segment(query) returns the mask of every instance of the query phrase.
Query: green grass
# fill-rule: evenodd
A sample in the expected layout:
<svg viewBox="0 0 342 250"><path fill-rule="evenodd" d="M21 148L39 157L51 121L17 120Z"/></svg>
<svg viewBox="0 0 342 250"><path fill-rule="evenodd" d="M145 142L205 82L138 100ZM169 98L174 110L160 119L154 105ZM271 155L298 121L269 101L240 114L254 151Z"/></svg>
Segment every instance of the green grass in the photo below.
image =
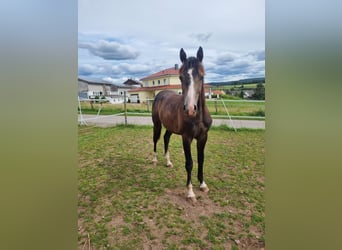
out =
<svg viewBox="0 0 342 250"><path fill-rule="evenodd" d="M231 101L225 100L225 104L231 116L256 116L265 117L265 102L251 101L247 102L243 100L235 100ZM101 107L100 115L108 115L120 113L124 112L124 104L117 104L103 103L102 105L98 103L93 104L93 109L89 102L81 102L82 113L87 114L97 114L100 107ZM225 108L221 100L216 100L212 99L207 101L207 105L209 112L213 115L218 115L227 116ZM150 101L149 104L145 103L137 104L127 103L127 112L146 113L150 113L152 106Z"/></svg>
<svg viewBox="0 0 342 250"><path fill-rule="evenodd" d="M197 196L197 203L193 204L185 199L186 172L184 166L181 137L173 134L170 143L170 153L174 168L166 168L163 156L163 144L161 139L158 145L158 166L152 165L152 127L130 125L107 128L87 127L79 127L79 179L78 184L79 244L81 248L87 240L89 234L91 246L96 249L142 249L152 247L152 249L231 249L259 248L264 246L265 221L264 200L264 130L238 130L237 133L226 127L218 127L209 131L209 137L205 152L204 176L210 190L207 194L200 192L197 180L196 142L192 146L194 163L193 178L194 191Z"/></svg>

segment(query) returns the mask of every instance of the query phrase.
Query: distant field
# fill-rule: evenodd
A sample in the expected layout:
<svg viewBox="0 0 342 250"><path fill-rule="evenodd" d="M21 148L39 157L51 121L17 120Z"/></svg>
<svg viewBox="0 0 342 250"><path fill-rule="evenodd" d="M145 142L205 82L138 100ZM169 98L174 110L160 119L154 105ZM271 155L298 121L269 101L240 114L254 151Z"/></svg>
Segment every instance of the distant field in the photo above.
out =
<svg viewBox="0 0 342 250"><path fill-rule="evenodd" d="M194 164L193 177L194 191L197 196L197 203L193 204L185 199L186 187L185 189L186 174L180 136L172 135L170 143L170 153L174 168L165 168L163 154L163 143L158 143L158 155L159 163L154 167L152 163L152 126L118 126L109 128L85 127L81 126L79 130L78 211L78 249L126 249L259 249L265 247L265 196L264 157L265 149L264 130L239 130L235 132L224 127L210 129L205 153L204 176L210 190L209 193L202 193L196 180L197 170L195 142L192 146Z"/></svg>
<svg viewBox="0 0 342 250"><path fill-rule="evenodd" d="M224 89L239 88L243 88L241 87L248 88L256 88L257 84L255 83L251 84L243 84L229 85L225 85L217 87L213 87L213 90L218 89Z"/></svg>
<svg viewBox="0 0 342 250"><path fill-rule="evenodd" d="M265 117L265 102L255 101L248 101L240 100L242 101L234 100L225 100L225 104L230 115L233 116L256 116ZM81 106L83 114L97 114L100 107L101 109L100 114L105 115L115 114L119 113L124 112L124 104L117 104L103 103L101 107L101 104L95 103L92 109L90 102L81 102ZM226 111L221 100L216 100L212 99L207 101L207 105L210 113L213 115L227 115ZM151 100L150 102L140 103L141 104L133 103L127 103L127 111L130 112L147 113L151 112L152 106Z"/></svg>

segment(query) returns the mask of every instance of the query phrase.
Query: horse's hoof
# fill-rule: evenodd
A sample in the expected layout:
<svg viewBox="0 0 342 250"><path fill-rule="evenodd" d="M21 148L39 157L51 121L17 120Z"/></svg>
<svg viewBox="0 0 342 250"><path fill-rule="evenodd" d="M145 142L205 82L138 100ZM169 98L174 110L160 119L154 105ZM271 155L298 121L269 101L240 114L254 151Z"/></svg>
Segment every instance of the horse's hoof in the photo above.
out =
<svg viewBox="0 0 342 250"><path fill-rule="evenodd" d="M165 166L169 168L173 167L173 164L172 163L169 163Z"/></svg>
<svg viewBox="0 0 342 250"><path fill-rule="evenodd" d="M158 161L156 160L152 160L153 165L156 166Z"/></svg>
<svg viewBox="0 0 342 250"><path fill-rule="evenodd" d="M187 197L186 199L191 202L194 203L198 202L197 201L196 197L194 196L190 197Z"/></svg>
<svg viewBox="0 0 342 250"><path fill-rule="evenodd" d="M200 190L204 192L208 192L209 190L209 189L205 183L203 182L200 186Z"/></svg>

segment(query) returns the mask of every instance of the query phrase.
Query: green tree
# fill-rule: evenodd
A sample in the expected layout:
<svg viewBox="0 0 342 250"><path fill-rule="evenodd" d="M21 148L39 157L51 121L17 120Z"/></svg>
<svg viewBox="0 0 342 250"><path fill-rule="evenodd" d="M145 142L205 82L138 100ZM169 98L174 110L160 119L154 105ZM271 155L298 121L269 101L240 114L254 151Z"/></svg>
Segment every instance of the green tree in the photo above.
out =
<svg viewBox="0 0 342 250"><path fill-rule="evenodd" d="M253 99L261 100L265 100L265 88L263 83L258 83L256 87L256 91L254 95L253 94Z"/></svg>

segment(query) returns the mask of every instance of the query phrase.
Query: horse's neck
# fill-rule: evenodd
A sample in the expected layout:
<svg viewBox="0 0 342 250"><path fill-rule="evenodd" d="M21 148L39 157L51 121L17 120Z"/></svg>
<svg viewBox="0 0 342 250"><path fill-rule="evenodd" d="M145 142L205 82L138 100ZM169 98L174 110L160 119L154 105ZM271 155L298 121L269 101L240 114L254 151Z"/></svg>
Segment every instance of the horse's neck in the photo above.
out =
<svg viewBox="0 0 342 250"><path fill-rule="evenodd" d="M206 104L205 93L204 87L202 84L201 94L200 92L199 99L199 103L203 113Z"/></svg>
<svg viewBox="0 0 342 250"><path fill-rule="evenodd" d="M203 120L204 110L205 112L206 99L205 101L204 87L202 87L202 90L199 96L198 104L200 119Z"/></svg>

